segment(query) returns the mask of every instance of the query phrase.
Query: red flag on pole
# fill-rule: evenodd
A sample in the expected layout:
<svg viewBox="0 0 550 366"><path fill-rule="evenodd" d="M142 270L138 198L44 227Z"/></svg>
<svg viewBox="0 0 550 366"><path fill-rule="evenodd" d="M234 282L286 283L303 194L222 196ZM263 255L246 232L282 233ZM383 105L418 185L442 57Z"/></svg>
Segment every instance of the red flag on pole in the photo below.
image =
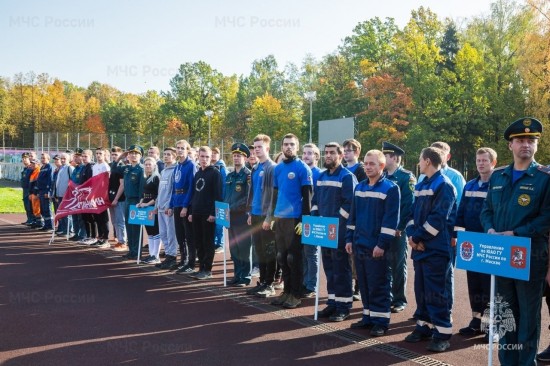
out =
<svg viewBox="0 0 550 366"><path fill-rule="evenodd" d="M69 185L55 216L55 223L61 218L69 215L87 213L99 214L107 209L111 206L108 196L109 173L105 172L91 178L81 185L77 185L73 182L69 180Z"/></svg>

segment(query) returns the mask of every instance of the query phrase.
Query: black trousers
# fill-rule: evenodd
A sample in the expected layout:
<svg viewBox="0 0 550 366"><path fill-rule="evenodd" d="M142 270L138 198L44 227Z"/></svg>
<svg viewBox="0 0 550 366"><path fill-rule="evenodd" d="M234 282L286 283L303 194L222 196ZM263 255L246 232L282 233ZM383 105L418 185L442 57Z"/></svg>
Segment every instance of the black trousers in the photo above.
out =
<svg viewBox="0 0 550 366"><path fill-rule="evenodd" d="M192 224L197 253L200 262L199 271L205 271L210 272L212 269L213 261L215 253L214 239L215 231L215 222L211 222L207 221L209 215L197 214L192 214Z"/></svg>
<svg viewBox="0 0 550 366"><path fill-rule="evenodd" d="M175 207L173 214L175 229L176 237L180 251L181 261L180 263L185 264L185 263L193 269L195 265L195 260L197 255L194 240L193 230L192 226L187 217L179 217L183 207Z"/></svg>
<svg viewBox="0 0 550 366"><path fill-rule="evenodd" d="M275 225L275 237L277 252L277 261L282 271L282 276L284 283L284 292L291 294L296 298L300 298L301 294L303 278L303 266L301 237L295 233L295 227L300 221L300 219L288 218L276 218Z"/></svg>
<svg viewBox="0 0 550 366"><path fill-rule="evenodd" d="M272 284L275 278L275 274L277 265L277 253L275 243L275 237L274 233L271 229L267 230L262 230L262 224L265 220L265 216L251 215L251 223L253 244L258 258L260 277L260 283L264 283L268 285Z"/></svg>

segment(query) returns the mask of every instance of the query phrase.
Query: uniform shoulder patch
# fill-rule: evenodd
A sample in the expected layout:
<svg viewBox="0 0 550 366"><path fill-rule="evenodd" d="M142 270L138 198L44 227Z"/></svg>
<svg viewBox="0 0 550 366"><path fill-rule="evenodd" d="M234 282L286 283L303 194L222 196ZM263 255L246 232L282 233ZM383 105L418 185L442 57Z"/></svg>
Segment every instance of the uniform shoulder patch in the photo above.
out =
<svg viewBox="0 0 550 366"><path fill-rule="evenodd" d="M540 171L549 175L550 175L550 166L549 166L540 165L536 168Z"/></svg>

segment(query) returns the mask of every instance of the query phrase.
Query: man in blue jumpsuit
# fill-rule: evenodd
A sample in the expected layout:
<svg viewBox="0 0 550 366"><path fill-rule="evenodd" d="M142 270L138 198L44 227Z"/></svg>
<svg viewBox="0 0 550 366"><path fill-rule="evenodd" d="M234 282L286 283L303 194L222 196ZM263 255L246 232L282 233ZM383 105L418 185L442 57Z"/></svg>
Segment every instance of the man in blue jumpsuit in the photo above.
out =
<svg viewBox="0 0 550 366"><path fill-rule="evenodd" d="M520 118L511 124L504 132L504 136L513 155L514 162L506 167L495 170L491 177L487 197L481 215L481 221L484 229L488 234L527 237L531 239L530 274L529 281L524 281L501 277L496 277L496 291L509 306L507 310L512 311L515 328L500 338L499 360L502 365L534 365L540 335L541 305L545 279L550 279L548 271L548 233L550 229L550 175L548 169L535 161L535 154L538 148L538 141L542 133L542 124L536 118Z"/></svg>
<svg viewBox="0 0 550 366"><path fill-rule="evenodd" d="M497 155L493 149L489 148L479 148L476 153L476 165L479 176L468 182L465 186L462 199L458 208L455 224L455 238L459 231L480 232L484 232L481 222L480 215L489 187L489 180L495 168ZM472 271L467 271L467 280L469 300L472 312L472 318L468 326L460 329L459 333L464 336L474 336L481 333L481 320L484 313L490 300L490 287L491 275Z"/></svg>
<svg viewBox="0 0 550 366"><path fill-rule="evenodd" d="M232 145L232 155L234 166L234 170L226 176L225 185L224 202L229 203L230 213L230 226L228 230L229 246L231 257L234 263L234 277L230 284L237 287L244 287L249 285L251 281L251 251L252 245L247 222L248 218L246 206L250 181L250 171L245 165L245 159L249 157L250 152L247 146L241 143L236 143Z"/></svg>
<svg viewBox="0 0 550 366"><path fill-rule="evenodd" d="M449 293L447 286L451 263L451 238L454 227L454 221L456 214L456 190L448 178L442 174L441 169L445 153L440 149L433 147L423 148L420 155L419 164L420 172L427 177L415 186L415 200L413 204L412 215L407 222L406 232L408 237L408 242L412 249L412 256L415 272L414 290L417 306L414 316L416 323L415 330L404 339L412 343L431 338L431 342L426 349L435 352L443 352L450 347L449 340L452 334L452 326L449 305Z"/></svg>
<svg viewBox="0 0 550 366"><path fill-rule="evenodd" d="M322 248L322 255L323 267L327 280L328 299L326 308L318 312L318 318L328 317L332 321L343 321L349 317L349 313L352 306L353 297L351 271L351 265L345 249L345 240L347 220L350 212L354 189L357 183L356 177L342 165L343 153L342 147L337 142L330 142L324 146L325 166L326 170L321 173L314 188L314 194L312 200L311 216L338 217L339 221L338 249Z"/></svg>
<svg viewBox="0 0 550 366"><path fill-rule="evenodd" d="M403 168L401 164L405 151L398 146L387 142L383 142L382 151L386 158L385 172L386 178L394 182L399 186L401 195L400 206L400 219L393 242L389 249L387 257L390 268L388 273L392 288L392 301L391 312L398 313L404 310L407 304L406 294L407 274L407 247L406 236L404 231L406 226L406 219L410 216L414 199L414 187L416 184L416 179L413 173Z"/></svg>
<svg viewBox="0 0 550 366"><path fill-rule="evenodd" d="M303 215L309 215L311 208L312 184L312 174L310 168L302 161L296 158L299 147L299 140L294 134L286 134L283 139L283 148L284 160L275 167L273 186L274 190L272 204L274 208L275 226L275 238L277 250L277 260L282 270L282 275L284 283L284 292L270 303L276 305L281 305L287 308L295 308L301 304L303 271L302 246L301 240L302 224L301 219Z"/></svg>
<svg viewBox="0 0 550 366"><path fill-rule="evenodd" d="M398 185L384 177L385 155L379 150L371 150L366 153L364 160L367 178L356 186L348 222L346 238L346 251L354 255L358 281L363 305L362 320L352 324L352 328L371 328L370 335L375 336L382 336L388 331L391 311L391 285L388 279L388 268L387 254L395 236L399 219L400 193Z"/></svg>

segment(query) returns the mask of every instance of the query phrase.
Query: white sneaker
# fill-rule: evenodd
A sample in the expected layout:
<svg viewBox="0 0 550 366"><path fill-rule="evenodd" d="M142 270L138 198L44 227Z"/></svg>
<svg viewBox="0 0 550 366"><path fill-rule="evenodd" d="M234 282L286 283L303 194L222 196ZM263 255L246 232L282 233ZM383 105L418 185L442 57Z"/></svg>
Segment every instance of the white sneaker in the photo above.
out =
<svg viewBox="0 0 550 366"><path fill-rule="evenodd" d="M254 267L251 272L251 277L258 277L260 276L260 272L258 267Z"/></svg>

